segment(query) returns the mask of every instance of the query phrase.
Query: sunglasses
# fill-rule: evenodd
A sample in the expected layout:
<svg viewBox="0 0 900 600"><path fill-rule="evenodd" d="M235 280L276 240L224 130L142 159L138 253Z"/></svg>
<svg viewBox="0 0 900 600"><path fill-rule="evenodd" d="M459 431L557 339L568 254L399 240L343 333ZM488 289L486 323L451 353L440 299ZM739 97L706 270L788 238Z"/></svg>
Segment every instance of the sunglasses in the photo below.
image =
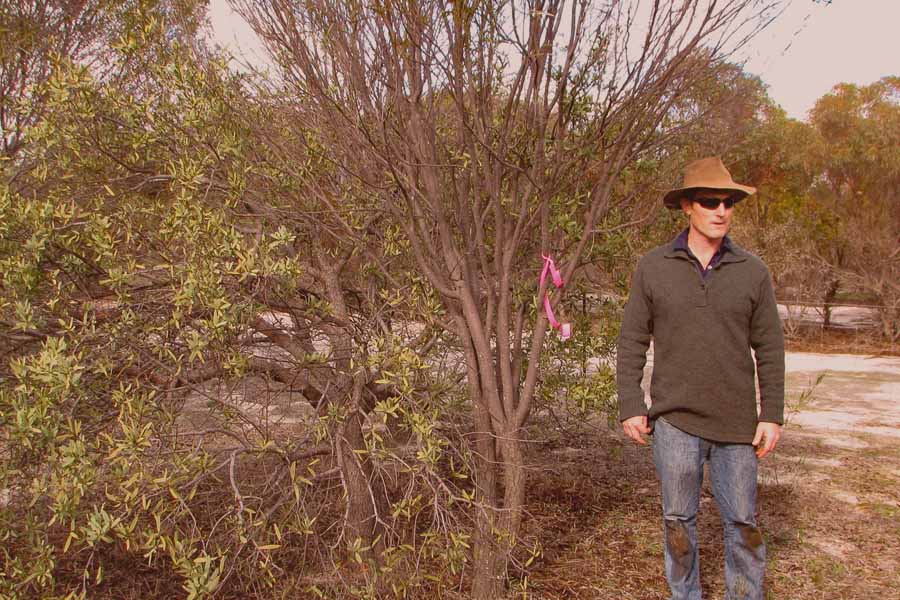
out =
<svg viewBox="0 0 900 600"><path fill-rule="evenodd" d="M730 209L735 205L735 200L732 198L721 199L717 198L694 198L693 201L701 206L705 209L710 210L714 210L718 208L721 203L724 203L726 209Z"/></svg>

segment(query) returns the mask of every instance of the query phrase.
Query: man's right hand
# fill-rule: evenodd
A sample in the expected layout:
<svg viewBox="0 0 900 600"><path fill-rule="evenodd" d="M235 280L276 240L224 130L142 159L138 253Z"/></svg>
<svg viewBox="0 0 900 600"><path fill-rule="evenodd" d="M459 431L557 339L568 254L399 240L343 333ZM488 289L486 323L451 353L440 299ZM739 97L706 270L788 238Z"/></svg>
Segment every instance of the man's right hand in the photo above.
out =
<svg viewBox="0 0 900 600"><path fill-rule="evenodd" d="M639 415L627 419L622 422L624 433L636 442L640 444L646 445L647 443L643 436L652 433L648 425L648 417L645 415Z"/></svg>

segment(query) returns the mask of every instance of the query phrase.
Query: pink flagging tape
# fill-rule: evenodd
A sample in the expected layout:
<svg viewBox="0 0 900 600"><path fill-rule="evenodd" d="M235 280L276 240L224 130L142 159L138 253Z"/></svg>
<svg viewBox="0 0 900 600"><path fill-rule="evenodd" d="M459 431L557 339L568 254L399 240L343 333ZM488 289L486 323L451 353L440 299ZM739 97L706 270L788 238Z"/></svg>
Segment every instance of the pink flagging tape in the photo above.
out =
<svg viewBox="0 0 900 600"><path fill-rule="evenodd" d="M539 281L539 288L544 286L548 273L554 285L558 288L562 288L564 284L560 273L553 260L550 256L542 256L544 262L544 266ZM566 340L571 336L572 330L570 323L561 324L555 317L550 300L545 290L543 301L545 311L548 321L553 328L559 330L562 339Z"/></svg>

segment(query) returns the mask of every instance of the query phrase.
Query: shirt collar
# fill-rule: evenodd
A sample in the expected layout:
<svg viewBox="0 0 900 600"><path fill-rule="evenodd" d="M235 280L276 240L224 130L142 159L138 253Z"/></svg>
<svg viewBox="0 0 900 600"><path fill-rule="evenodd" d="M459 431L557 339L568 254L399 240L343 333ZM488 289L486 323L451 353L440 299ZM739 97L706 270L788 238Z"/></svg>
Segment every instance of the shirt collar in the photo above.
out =
<svg viewBox="0 0 900 600"><path fill-rule="evenodd" d="M673 250L680 250L685 252L689 256L694 256L688 245L688 240L689 228L685 228L674 241L673 246ZM714 255L724 255L725 251L733 252L733 247L730 238L726 235L723 239L719 248Z"/></svg>

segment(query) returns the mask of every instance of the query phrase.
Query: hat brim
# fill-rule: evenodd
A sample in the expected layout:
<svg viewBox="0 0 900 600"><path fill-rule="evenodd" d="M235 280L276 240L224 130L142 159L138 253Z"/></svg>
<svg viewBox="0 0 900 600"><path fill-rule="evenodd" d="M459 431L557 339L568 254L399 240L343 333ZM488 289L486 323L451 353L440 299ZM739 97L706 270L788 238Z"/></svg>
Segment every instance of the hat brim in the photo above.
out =
<svg viewBox="0 0 900 600"><path fill-rule="evenodd" d="M699 189L728 192L733 194L735 204L748 196L756 193L757 189L751 186L744 186L736 183L732 186L723 187L713 186L693 186L674 189L665 194L663 198L663 202L666 207L672 209L679 209L681 206L681 200L686 197L685 194L689 191Z"/></svg>

